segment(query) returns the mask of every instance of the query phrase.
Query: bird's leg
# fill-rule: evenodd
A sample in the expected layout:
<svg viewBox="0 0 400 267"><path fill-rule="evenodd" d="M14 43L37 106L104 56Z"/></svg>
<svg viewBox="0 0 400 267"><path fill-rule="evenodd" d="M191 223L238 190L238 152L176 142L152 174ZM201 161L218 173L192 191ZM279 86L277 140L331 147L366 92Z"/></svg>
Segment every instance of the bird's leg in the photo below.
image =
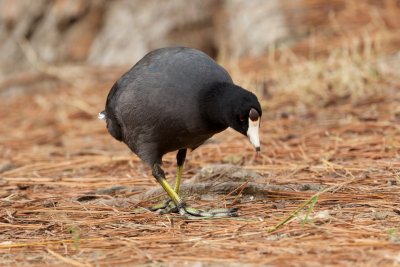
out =
<svg viewBox="0 0 400 267"><path fill-rule="evenodd" d="M185 161L187 149L180 149L178 152L176 157L177 161L177 167L178 165L177 172L177 176L175 184L174 190L179 196L179 190L180 186L183 167L183 165ZM167 199L150 207L150 210L155 211L160 209L162 214L174 212L178 212L174 203L171 199Z"/></svg>
<svg viewBox="0 0 400 267"><path fill-rule="evenodd" d="M193 208L187 207L175 190L169 185L165 178L165 173L161 168L159 164L154 164L153 169L153 175L167 193L175 205L174 207L178 210L180 214L186 216L190 218L197 217L203 217L207 218L214 217L233 217L238 216L236 208L230 209L215 209L206 211Z"/></svg>
<svg viewBox="0 0 400 267"><path fill-rule="evenodd" d="M161 214L163 214L173 212L178 212L177 206L178 207L179 205L177 204L182 202L181 199L178 194L169 184L166 180L164 171L161 168L159 164L154 164L153 169L153 175L167 193L170 198L170 199L161 202L151 207L150 210L154 211L157 210L161 210Z"/></svg>
<svg viewBox="0 0 400 267"><path fill-rule="evenodd" d="M183 167L186 157L187 149L180 149L178 152L176 157L177 161L178 170L177 171L177 176L175 186L175 191L178 195L180 186L182 173Z"/></svg>

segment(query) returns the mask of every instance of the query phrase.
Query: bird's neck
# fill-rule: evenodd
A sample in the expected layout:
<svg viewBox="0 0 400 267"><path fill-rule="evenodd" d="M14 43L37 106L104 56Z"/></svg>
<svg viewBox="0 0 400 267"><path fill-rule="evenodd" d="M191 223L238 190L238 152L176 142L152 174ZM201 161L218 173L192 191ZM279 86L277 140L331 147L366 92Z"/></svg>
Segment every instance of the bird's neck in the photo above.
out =
<svg viewBox="0 0 400 267"><path fill-rule="evenodd" d="M235 88L236 86L230 83L218 83L202 91L199 98L200 104L200 109L202 113L203 118L214 128L221 131L230 126L230 120L233 115L233 105L232 101L230 101L235 93Z"/></svg>

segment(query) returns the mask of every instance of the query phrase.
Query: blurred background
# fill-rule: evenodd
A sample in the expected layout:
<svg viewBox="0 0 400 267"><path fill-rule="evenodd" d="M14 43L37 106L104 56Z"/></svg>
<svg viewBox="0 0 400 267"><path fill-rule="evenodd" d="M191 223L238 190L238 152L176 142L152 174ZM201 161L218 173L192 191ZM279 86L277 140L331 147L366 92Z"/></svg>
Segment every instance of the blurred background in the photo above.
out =
<svg viewBox="0 0 400 267"><path fill-rule="evenodd" d="M31 67L20 45L21 40L27 40L41 61L51 64L73 63L108 66L132 65L149 51L160 47L178 45L197 48L220 60L236 60L240 58L263 57L277 50L290 47L296 54L305 50L316 54L328 51L338 44L338 36L346 38L348 42L375 41L377 31L399 30L400 0L357 0L353 1L339 0L254 0L250 1L230 0L195 0L191 1L179 0L162 1L158 0L138 0L134 1L122 0L109 1L103 0L35 0L0 0L0 78L4 80L7 75L26 70ZM380 41L385 42L387 37L382 33Z"/></svg>

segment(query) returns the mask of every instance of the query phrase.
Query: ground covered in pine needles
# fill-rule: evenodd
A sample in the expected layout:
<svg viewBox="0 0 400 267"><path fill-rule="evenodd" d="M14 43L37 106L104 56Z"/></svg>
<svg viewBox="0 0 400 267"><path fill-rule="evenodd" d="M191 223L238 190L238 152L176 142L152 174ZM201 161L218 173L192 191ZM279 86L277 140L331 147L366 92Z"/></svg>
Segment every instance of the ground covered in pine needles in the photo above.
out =
<svg viewBox="0 0 400 267"><path fill-rule="evenodd" d="M218 135L210 142L190 153L184 169L184 180L183 193L190 204L196 207L239 207L240 217L213 219L185 219L176 214L162 215L147 211L146 207L165 197L148 168L122 144L114 140L106 131L104 122L97 120L97 113L103 109L108 90L125 69L105 69L75 66L52 67L36 63L28 44L20 44L39 71L24 73L3 82L0 87L0 262L2 266L109 266L132 264L206 266L229 265L354 266L375 266L400 265L400 107L400 80L393 67L399 32L379 24L367 24L369 28L359 35L340 32L332 33L333 42L326 40L327 35L316 36L310 44L316 45L316 55L309 55L310 48L301 44L292 50L273 50L266 58L245 60L238 65L227 63L236 81L260 95L264 112L261 125L262 152L257 155L246 138L231 130ZM169 180L173 183L176 171L175 154L167 154L163 164ZM327 43L326 49L318 49L318 43Z"/></svg>

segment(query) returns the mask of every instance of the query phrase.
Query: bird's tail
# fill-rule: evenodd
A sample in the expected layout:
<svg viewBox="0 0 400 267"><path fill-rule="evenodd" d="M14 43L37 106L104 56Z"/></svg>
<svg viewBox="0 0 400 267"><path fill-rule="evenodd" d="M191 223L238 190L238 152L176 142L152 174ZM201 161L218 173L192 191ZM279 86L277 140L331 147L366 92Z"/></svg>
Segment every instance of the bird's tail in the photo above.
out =
<svg viewBox="0 0 400 267"><path fill-rule="evenodd" d="M108 114L105 110L98 114L98 118L107 122L107 128L109 132L113 137L119 141L122 141L123 139L122 131L121 127L112 111Z"/></svg>
<svg viewBox="0 0 400 267"><path fill-rule="evenodd" d="M105 110L101 112L98 114L98 119L103 120L105 121L107 118L107 114Z"/></svg>

